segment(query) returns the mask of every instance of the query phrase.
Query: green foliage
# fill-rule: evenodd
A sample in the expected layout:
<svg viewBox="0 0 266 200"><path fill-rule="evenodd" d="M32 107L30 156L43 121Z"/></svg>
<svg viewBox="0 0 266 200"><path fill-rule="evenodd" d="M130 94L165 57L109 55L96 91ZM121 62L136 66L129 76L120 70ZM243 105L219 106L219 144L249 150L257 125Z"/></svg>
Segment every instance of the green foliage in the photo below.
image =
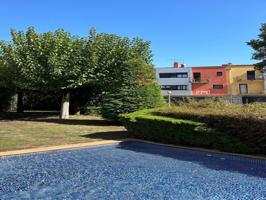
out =
<svg viewBox="0 0 266 200"><path fill-rule="evenodd" d="M69 33L59 29L54 32L48 32L41 34L37 33L31 26L26 32L11 30L12 42L10 43L1 42L2 55L5 61L5 65L12 73L12 77L15 78L14 85L20 89L37 90L59 90L79 87L81 85L86 83L91 80L91 67L86 61L85 57L87 56L86 49L86 40L79 37L72 37Z"/></svg>
<svg viewBox="0 0 266 200"><path fill-rule="evenodd" d="M111 34L102 33L98 34L94 29L91 30L89 36L85 38L74 36L60 28L54 32L37 33L32 26L26 31L11 31L12 40L10 43L4 42L0 42L0 60L8 76L6 83L21 91L37 90L42 92L53 91L60 93L71 93L80 88L93 86L97 88L97 94L102 102L96 104L103 104L103 112L106 117L116 118L121 113L131 112L143 108L149 108L161 105L162 101L160 90L155 81L155 73L152 64L152 56L150 48L150 43L138 38L131 39ZM77 104L76 98L74 99L73 103ZM74 106L79 107L79 105Z"/></svg>
<svg viewBox="0 0 266 200"><path fill-rule="evenodd" d="M119 69L120 73L116 75L112 75L112 77L117 77L117 81L109 83L109 91L104 95L102 108L102 112L103 116L109 118L113 119L117 119L120 114L133 112L141 109L158 107L163 105L163 100L160 89L156 82L154 69L151 65L147 64L141 59L133 59L128 61L121 65Z"/></svg>
<svg viewBox="0 0 266 200"><path fill-rule="evenodd" d="M186 104L170 108L164 108L141 111L124 115L123 114L121 119L126 128L128 129L132 137L160 142L177 144L200 147L217 149L230 152L247 153L257 153L266 154L266 140L265 133L266 127L265 118L261 118L260 114L247 115L234 113L233 107L236 106L236 110L242 109L246 113L252 113L252 110L262 108L258 105L251 105L248 108L244 106L241 108L235 105L227 105L224 103L214 103L213 105L208 102L195 102L191 104ZM262 105L264 109L266 106Z"/></svg>
<svg viewBox="0 0 266 200"><path fill-rule="evenodd" d="M101 107L97 106L85 106L81 108L81 110L82 114L96 116L100 116L101 114Z"/></svg>
<svg viewBox="0 0 266 200"><path fill-rule="evenodd" d="M262 68L266 66L266 23L262 24L262 25L260 29L260 32L257 39L250 40L247 44L253 48L254 50L254 52L252 58L256 60L259 60L260 62L256 64L258 68L262 69Z"/></svg>

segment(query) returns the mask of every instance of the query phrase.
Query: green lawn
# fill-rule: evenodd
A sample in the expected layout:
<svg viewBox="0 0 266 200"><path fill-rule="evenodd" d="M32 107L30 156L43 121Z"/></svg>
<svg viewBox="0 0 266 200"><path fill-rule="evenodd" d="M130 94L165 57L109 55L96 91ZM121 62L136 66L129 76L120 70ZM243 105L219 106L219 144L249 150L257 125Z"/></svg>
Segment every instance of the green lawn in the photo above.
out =
<svg viewBox="0 0 266 200"><path fill-rule="evenodd" d="M99 140L118 139L122 139L126 137L126 132L124 127L112 124L109 122L99 117L91 116L72 116L67 120L59 120L56 113L34 113L17 114L15 113L0 114L0 151L3 151L36 147L69 144L87 142Z"/></svg>

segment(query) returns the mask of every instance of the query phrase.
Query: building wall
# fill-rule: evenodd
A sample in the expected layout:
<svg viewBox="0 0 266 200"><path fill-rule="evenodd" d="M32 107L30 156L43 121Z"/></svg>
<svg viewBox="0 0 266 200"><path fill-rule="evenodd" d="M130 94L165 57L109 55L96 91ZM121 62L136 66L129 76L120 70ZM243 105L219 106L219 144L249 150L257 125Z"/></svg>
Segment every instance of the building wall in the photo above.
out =
<svg viewBox="0 0 266 200"><path fill-rule="evenodd" d="M227 67L229 79L229 95L241 95L239 85L242 84L247 84L248 90L248 95L263 95L264 93L264 86L263 73L258 70L255 71L255 80L247 80L247 71L251 71L255 70L253 65L242 65L244 66L239 65L232 65Z"/></svg>
<svg viewBox="0 0 266 200"><path fill-rule="evenodd" d="M187 67L180 68L168 67L166 68L156 68L156 76L158 83L160 86L169 85L187 85L187 90L171 90L172 94L170 95L175 96L187 96L192 95L191 82L190 83L191 75L191 68L185 68ZM159 75L161 73L188 73L188 77L186 78L160 78ZM162 94L165 96L167 96L169 90L162 90Z"/></svg>
<svg viewBox="0 0 266 200"><path fill-rule="evenodd" d="M202 82L198 82L196 83L192 80L193 81L192 86L192 92L193 96L226 96L228 93L228 89L227 72L225 67L221 66L215 66L213 67L192 67L192 78L194 73L199 72L201 73L201 76ZM214 90L213 85L223 85L223 89L215 89ZM222 76L217 76L217 72L222 72Z"/></svg>

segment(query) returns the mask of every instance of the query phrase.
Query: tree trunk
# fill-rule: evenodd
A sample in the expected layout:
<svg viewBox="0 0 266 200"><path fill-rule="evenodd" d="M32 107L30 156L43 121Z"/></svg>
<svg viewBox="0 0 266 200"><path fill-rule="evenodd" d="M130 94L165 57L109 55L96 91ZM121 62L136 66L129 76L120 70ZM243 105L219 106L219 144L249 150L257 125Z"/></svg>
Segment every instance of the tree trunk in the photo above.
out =
<svg viewBox="0 0 266 200"><path fill-rule="evenodd" d="M70 97L70 93L71 92L67 91L63 94L62 98L61 109L60 115L60 119L68 119L69 117L69 109Z"/></svg>
<svg viewBox="0 0 266 200"><path fill-rule="evenodd" d="M17 113L23 113L24 112L23 103L23 91L19 90L21 91L18 91L17 100Z"/></svg>

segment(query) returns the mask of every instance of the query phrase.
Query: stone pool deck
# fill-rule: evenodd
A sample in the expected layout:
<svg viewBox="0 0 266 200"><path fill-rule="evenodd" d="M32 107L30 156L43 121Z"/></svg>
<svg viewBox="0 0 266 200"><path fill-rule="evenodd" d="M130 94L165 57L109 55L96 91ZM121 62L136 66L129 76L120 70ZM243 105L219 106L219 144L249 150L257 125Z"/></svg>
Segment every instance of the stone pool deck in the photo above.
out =
<svg viewBox="0 0 266 200"><path fill-rule="evenodd" d="M18 150L15 150L0 152L0 157L7 156L18 155L22 154L35 153L41 152L52 151L68 149L82 148L87 147L101 145L117 144L121 142L130 140L134 141L138 141L148 143L161 145L170 147L187 149L209 153L214 153L230 155L234 156L238 156L256 159L261 159L266 160L266 156L264 155L254 155L244 154L234 153L224 152L216 150L210 149L206 149L198 147L192 147L184 146L169 144L164 144L145 140L130 138L126 139L120 140L106 140L96 141L84 143L68 144L55 146L41 147Z"/></svg>
<svg viewBox="0 0 266 200"><path fill-rule="evenodd" d="M33 148L18 150L14 150L2 152L0 152L0 157L3 156L7 156L23 154L34 153L50 151L62 150L66 149L70 149L86 147L93 146L102 145L115 144L121 142L121 140L104 140L102 141L96 141L84 143L70 144L61 145L55 146L41 147Z"/></svg>

